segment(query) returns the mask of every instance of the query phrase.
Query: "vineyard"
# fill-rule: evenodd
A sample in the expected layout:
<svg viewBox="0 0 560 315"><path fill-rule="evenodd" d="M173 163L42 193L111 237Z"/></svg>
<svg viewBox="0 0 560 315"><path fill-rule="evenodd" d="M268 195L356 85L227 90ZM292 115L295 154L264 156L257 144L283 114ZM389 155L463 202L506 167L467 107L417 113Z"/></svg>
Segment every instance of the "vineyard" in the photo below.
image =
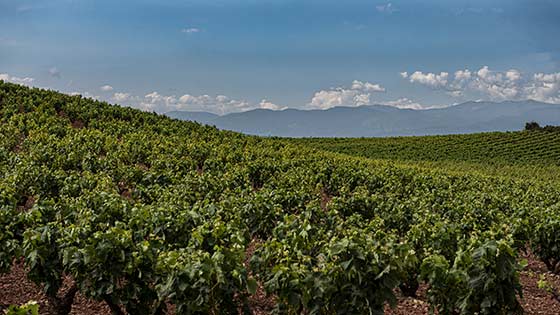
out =
<svg viewBox="0 0 560 315"><path fill-rule="evenodd" d="M498 132L474 134L413 137L378 138L311 138L291 139L287 142L303 145L323 151L335 152L353 156L390 161L403 165L418 167L425 169L441 169L457 173L474 173L527 180L546 181L556 183L560 183L560 133L556 127L545 130L541 130L510 132Z"/></svg>
<svg viewBox="0 0 560 315"><path fill-rule="evenodd" d="M560 131L520 131L518 132L500 132L473 134L434 136L384 138L319 138L293 139L297 142L330 151L379 159L395 159L407 161L457 161L491 163L556 165L560 167Z"/></svg>
<svg viewBox="0 0 560 315"><path fill-rule="evenodd" d="M527 265L522 256L531 251L553 274L560 274L560 189L555 185L541 185L531 181L403 167L388 161L366 159L325 152L283 140L252 137L74 96L0 82L0 271L7 274L19 263L24 265L27 278L42 288L49 301L40 306L44 314L69 314L77 294L105 304L113 314L252 314L257 310L281 314L382 314L397 303L397 295L415 296L423 286L430 309L438 314L522 314L520 271ZM484 143L495 143L477 147L467 136L455 136L465 144L463 153L442 137L428 138L449 157L474 159L496 149L506 159L516 158L505 152L525 152L522 161L558 161L558 135L539 132L510 133L511 139L483 133ZM355 140L387 142L363 153L387 158L394 149L413 159L426 144L413 146L404 139ZM268 303L264 309L256 300L262 291ZM342 140L324 140L321 145L339 146ZM423 158L439 156L435 151L425 151ZM544 149L534 154L524 148L537 147Z"/></svg>

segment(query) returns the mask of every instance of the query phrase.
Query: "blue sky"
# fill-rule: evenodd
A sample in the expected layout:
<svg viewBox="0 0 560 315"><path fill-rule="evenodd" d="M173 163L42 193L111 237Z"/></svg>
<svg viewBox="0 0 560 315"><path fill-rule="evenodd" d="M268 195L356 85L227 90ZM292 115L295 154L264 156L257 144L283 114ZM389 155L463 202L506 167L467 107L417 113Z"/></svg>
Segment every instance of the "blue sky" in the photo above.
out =
<svg viewBox="0 0 560 315"><path fill-rule="evenodd" d="M341 105L383 104L409 108L425 108L481 99L494 101L532 99L560 104L560 0L498 0L346 1L229 0L159 1L52 0L48 1L0 0L0 79L90 96L113 102L162 112L170 110L202 110L221 113L259 108L325 108Z"/></svg>

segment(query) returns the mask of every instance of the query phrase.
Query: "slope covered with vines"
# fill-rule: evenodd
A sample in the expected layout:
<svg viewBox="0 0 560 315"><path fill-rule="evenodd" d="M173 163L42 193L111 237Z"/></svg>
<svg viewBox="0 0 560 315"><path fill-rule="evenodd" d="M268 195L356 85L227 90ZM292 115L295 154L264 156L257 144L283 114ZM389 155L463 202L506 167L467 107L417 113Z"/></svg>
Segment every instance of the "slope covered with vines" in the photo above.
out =
<svg viewBox="0 0 560 315"><path fill-rule="evenodd" d="M258 286L274 297L276 310L286 314L380 314L386 304L395 303L395 287L413 296L420 282L427 283L430 306L441 314L508 314L521 312L518 253L530 245L553 272L560 272L560 194L556 188L533 183L470 175L451 175L436 171L411 169L381 162L316 151L282 141L247 136L73 96L0 82L0 271L7 272L17 258L23 258L31 280L43 286L54 314L67 314L76 291L107 304L115 314L163 314L171 304L176 314L234 314L250 312L250 300ZM72 279L72 289L59 293L65 275Z"/></svg>
<svg viewBox="0 0 560 315"><path fill-rule="evenodd" d="M299 142L309 146L325 150L370 158L409 161L451 161L499 164L531 164L560 166L560 132L556 131L536 130L532 131L508 132L498 132L474 134L412 137L378 138L328 138L294 139L295 142Z"/></svg>

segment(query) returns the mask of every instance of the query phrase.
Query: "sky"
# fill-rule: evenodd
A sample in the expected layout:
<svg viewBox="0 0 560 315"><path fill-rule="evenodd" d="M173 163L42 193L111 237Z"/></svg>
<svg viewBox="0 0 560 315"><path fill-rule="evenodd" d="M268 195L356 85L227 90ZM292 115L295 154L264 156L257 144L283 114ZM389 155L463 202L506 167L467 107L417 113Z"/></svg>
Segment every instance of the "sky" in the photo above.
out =
<svg viewBox="0 0 560 315"><path fill-rule="evenodd" d="M124 0L0 0L0 80L53 89L161 113L173 110L205 111L222 114L260 108L279 110L286 108L312 109L379 104L403 108L422 109L447 106L473 100L503 101L532 99L550 103L560 103L560 0L420 0L399 1L351 0L192 0L188 1Z"/></svg>

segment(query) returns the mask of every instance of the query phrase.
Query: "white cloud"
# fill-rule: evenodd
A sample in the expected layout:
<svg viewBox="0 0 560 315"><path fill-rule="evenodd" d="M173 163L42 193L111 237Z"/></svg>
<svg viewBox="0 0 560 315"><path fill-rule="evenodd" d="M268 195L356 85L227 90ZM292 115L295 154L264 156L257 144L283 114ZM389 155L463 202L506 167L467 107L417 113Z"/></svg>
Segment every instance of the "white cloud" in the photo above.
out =
<svg viewBox="0 0 560 315"><path fill-rule="evenodd" d="M407 109L422 110L429 109L447 107L444 105L423 105L419 103L409 99L405 97L406 98L400 98L396 100L392 101L389 101L379 102L380 105L383 105L396 107L402 109Z"/></svg>
<svg viewBox="0 0 560 315"><path fill-rule="evenodd" d="M100 87L100 90L104 92L108 92L113 91L113 87L109 85L104 85Z"/></svg>
<svg viewBox="0 0 560 315"><path fill-rule="evenodd" d="M429 86L433 88L437 88L444 87L447 83L449 74L446 72L441 72L440 74L432 73L424 73L420 71L416 71L407 77L411 83L418 83ZM403 75L401 72L401 76Z"/></svg>
<svg viewBox="0 0 560 315"><path fill-rule="evenodd" d="M384 88L378 84L375 84L354 80L350 88L339 87L328 90L323 90L316 92L308 106L312 108L325 109L337 106L358 106L370 104L370 100L371 92L385 92L385 88Z"/></svg>
<svg viewBox="0 0 560 315"><path fill-rule="evenodd" d="M385 88L382 87L378 84L373 84L368 82L364 82L356 80L354 80L352 84L352 85L351 89L355 90L359 90L371 92L385 92Z"/></svg>
<svg viewBox="0 0 560 315"><path fill-rule="evenodd" d="M408 72L404 71L406 72L400 72L400 75L401 77L406 79L407 77L408 79Z"/></svg>
<svg viewBox="0 0 560 315"><path fill-rule="evenodd" d="M510 70L508 70L505 75L507 79L513 82L513 81L517 81L521 79L521 74L518 70L512 69Z"/></svg>
<svg viewBox="0 0 560 315"><path fill-rule="evenodd" d="M61 74L60 70L56 67L51 67L48 72L51 77L60 78L61 78Z"/></svg>
<svg viewBox="0 0 560 315"><path fill-rule="evenodd" d="M6 73L0 73L0 80L8 82L10 82L23 85L31 85L35 80L34 78L28 77L23 77L23 78L12 76Z"/></svg>
<svg viewBox="0 0 560 315"><path fill-rule="evenodd" d="M560 72L550 74L538 73L533 76L531 84L525 87L525 92L529 98L536 100L541 100L546 102L555 103L560 103Z"/></svg>
<svg viewBox="0 0 560 315"><path fill-rule="evenodd" d="M495 101L514 100L522 100L531 99L543 102L554 103L560 103L560 73L551 73L549 74L539 73L532 76L524 76L518 69L512 69L505 71L493 71L488 66L484 66L476 71L472 71L468 69L455 71L453 80L449 80L447 72L442 72L438 75L433 73L424 73L417 71L410 76L405 72L401 73L401 76L413 83L423 84L432 88L444 90L447 94L454 97L479 96Z"/></svg>
<svg viewBox="0 0 560 315"><path fill-rule="evenodd" d="M381 105L384 105L391 106L403 109L424 109L425 107L418 103L411 100L407 98L402 98L392 101L380 102Z"/></svg>
<svg viewBox="0 0 560 315"><path fill-rule="evenodd" d="M183 103L195 102L196 98L196 97L186 94L179 98L180 102Z"/></svg>
<svg viewBox="0 0 560 315"><path fill-rule="evenodd" d="M143 99L140 103L141 109L148 111L164 112L176 107L178 100L175 96L166 96L162 95L155 91L145 95Z"/></svg>
<svg viewBox="0 0 560 315"><path fill-rule="evenodd" d="M310 107L321 109L325 109L337 106L343 105L357 105L354 99L356 96L356 101L362 103L365 98L369 98L369 96L367 95L358 96L358 92L351 90L338 89L327 91L323 90L315 93L310 103Z"/></svg>
<svg viewBox="0 0 560 315"><path fill-rule="evenodd" d="M476 72L476 76L473 76L467 84L467 88L473 89L489 97L494 100L513 100L522 98L522 87L520 83L521 75L519 71L515 70L510 70L504 73L502 72L491 71L488 66L484 66Z"/></svg>
<svg viewBox="0 0 560 315"><path fill-rule="evenodd" d="M259 104L252 104L243 100L236 100L224 95L211 96L206 94L197 96L188 94L185 94L179 97L175 95L166 95L162 94L157 91L154 91L143 96L139 96L124 92L117 92L113 93L109 100L116 103L133 107L146 111L162 113L176 110L191 111L203 111L221 114L243 111L256 108L267 108L276 110L284 108L263 99ZM109 86L104 86L100 88L103 91L110 91Z"/></svg>
<svg viewBox="0 0 560 315"><path fill-rule="evenodd" d="M269 101L265 99L263 99L259 104L259 108L264 109L277 110L281 110L286 108L284 107L282 107Z"/></svg>
<svg viewBox="0 0 560 315"><path fill-rule="evenodd" d="M191 28L185 28L181 29L181 32L184 33L188 34L199 33L201 30L199 28L193 27L189 27Z"/></svg>
<svg viewBox="0 0 560 315"><path fill-rule="evenodd" d="M117 102L125 102L131 100L132 98L131 94L127 93L117 92L118 93L114 93L112 99L116 101Z"/></svg>
<svg viewBox="0 0 560 315"><path fill-rule="evenodd" d="M376 8L377 11L383 13L391 14L398 11L399 10L395 7L394 7L392 3L389 3L385 4L377 5Z"/></svg>
<svg viewBox="0 0 560 315"><path fill-rule="evenodd" d="M165 112L175 110L198 111L202 111L211 112L219 114L224 114L230 112L243 111L256 107L251 105L246 101L235 100L223 95L212 96L208 95L203 95L195 96L187 94L177 97L174 95L169 96L163 95L157 92L153 92L144 96L140 101L138 105L141 109L148 111Z"/></svg>
<svg viewBox="0 0 560 315"><path fill-rule="evenodd" d="M457 81L461 81L470 80L472 75L471 71L467 69L463 70L459 70L455 72L455 80Z"/></svg>

